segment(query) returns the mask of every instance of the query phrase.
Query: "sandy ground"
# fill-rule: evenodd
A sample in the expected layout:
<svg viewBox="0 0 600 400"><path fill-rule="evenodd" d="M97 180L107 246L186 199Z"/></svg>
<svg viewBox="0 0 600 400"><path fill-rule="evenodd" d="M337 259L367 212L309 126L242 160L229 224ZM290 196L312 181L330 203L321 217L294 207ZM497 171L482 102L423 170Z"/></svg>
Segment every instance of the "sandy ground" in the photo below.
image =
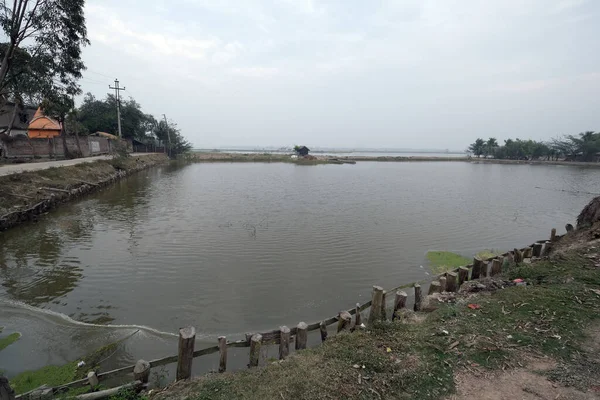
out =
<svg viewBox="0 0 600 400"><path fill-rule="evenodd" d="M54 167L59 167L70 166L102 160L112 159L112 155L103 155L101 156L91 157L68 160L58 160L54 161L38 162L15 164L0 165L0 177L17 173L41 170L48 169ZM134 153L133 156L143 156L155 154L156 153Z"/></svg>

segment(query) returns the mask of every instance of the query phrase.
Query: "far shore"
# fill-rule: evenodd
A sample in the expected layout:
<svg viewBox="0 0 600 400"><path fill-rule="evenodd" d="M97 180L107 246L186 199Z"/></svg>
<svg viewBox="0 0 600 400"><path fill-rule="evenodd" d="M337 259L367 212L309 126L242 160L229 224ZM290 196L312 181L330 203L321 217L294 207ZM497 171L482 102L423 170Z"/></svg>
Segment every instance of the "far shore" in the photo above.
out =
<svg viewBox="0 0 600 400"><path fill-rule="evenodd" d="M193 161L202 162L280 162L304 164L320 164L335 163L339 160L362 162L460 162L483 163L529 165L560 165L569 166L600 167L600 162L585 162L554 160L516 160L467 157L417 156L349 156L311 155L307 158L294 158L290 155L286 154L262 153L237 153L215 152L194 152L192 157Z"/></svg>

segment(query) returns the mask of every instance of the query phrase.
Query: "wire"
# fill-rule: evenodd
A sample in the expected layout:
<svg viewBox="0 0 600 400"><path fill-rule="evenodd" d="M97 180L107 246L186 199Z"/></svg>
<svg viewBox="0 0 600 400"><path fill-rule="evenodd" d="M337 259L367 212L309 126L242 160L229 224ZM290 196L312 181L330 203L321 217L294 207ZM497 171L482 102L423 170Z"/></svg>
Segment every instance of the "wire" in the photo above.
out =
<svg viewBox="0 0 600 400"><path fill-rule="evenodd" d="M87 69L86 71L91 73L105 77L112 79L116 79L115 78L98 72Z"/></svg>

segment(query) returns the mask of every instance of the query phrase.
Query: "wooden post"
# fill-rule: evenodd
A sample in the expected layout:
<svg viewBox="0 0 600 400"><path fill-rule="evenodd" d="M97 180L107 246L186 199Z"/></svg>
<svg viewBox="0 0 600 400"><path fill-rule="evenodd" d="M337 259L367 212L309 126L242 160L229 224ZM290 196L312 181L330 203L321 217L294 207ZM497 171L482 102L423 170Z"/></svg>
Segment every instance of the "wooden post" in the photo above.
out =
<svg viewBox="0 0 600 400"><path fill-rule="evenodd" d="M92 390L96 388L98 386L99 382L99 380L95 371L89 371L87 375L88 382Z"/></svg>
<svg viewBox="0 0 600 400"><path fill-rule="evenodd" d="M439 293L440 291L440 282L438 281L432 281L430 284L429 288L428 295L432 295L434 293Z"/></svg>
<svg viewBox="0 0 600 400"><path fill-rule="evenodd" d="M262 342L262 335L257 333L252 336L250 341L250 345L249 366L250 368L258 366L260 358L260 350Z"/></svg>
<svg viewBox="0 0 600 400"><path fill-rule="evenodd" d="M307 324L304 322L300 322L297 326L297 331L295 345L295 349L297 350L301 350L306 349L307 343Z"/></svg>
<svg viewBox="0 0 600 400"><path fill-rule="evenodd" d="M440 293L444 292L446 291L447 283L447 278L444 276L443 276L438 279L438 280L440 284Z"/></svg>
<svg viewBox="0 0 600 400"><path fill-rule="evenodd" d="M551 242L546 242L546 243L542 252L542 257L548 257L553 247L553 243Z"/></svg>
<svg viewBox="0 0 600 400"><path fill-rule="evenodd" d="M356 304L355 313L355 327L357 330L359 326L360 328L361 323L360 304L358 303Z"/></svg>
<svg viewBox="0 0 600 400"><path fill-rule="evenodd" d="M458 278L458 282L459 287L466 281L468 280L469 270L467 267L459 267Z"/></svg>
<svg viewBox="0 0 600 400"><path fill-rule="evenodd" d="M457 284L457 274L454 272L448 272L446 278L447 278L446 285L446 291L449 292L456 292L458 291Z"/></svg>
<svg viewBox="0 0 600 400"><path fill-rule="evenodd" d="M385 321L386 319L387 321L386 308L386 303L387 299L386 298L387 293L384 289L382 296L381 313L381 319Z"/></svg>
<svg viewBox="0 0 600 400"><path fill-rule="evenodd" d="M533 246L532 253L532 257L540 257L542 252L543 244L541 243L535 243Z"/></svg>
<svg viewBox="0 0 600 400"><path fill-rule="evenodd" d="M289 354L290 331L290 330L287 326L283 326L281 327L280 328L280 338L279 355L279 359L282 360L286 358Z"/></svg>
<svg viewBox="0 0 600 400"><path fill-rule="evenodd" d="M176 379L177 381L191 378L195 338L195 327L186 327L179 330L178 360L177 362Z"/></svg>
<svg viewBox="0 0 600 400"><path fill-rule="evenodd" d="M327 327L324 320L320 324L320 333L322 342L324 342L327 338L328 334Z"/></svg>
<svg viewBox="0 0 600 400"><path fill-rule="evenodd" d="M415 296L414 311L419 311L421 310L422 298L421 286L419 284L415 284L414 287Z"/></svg>
<svg viewBox="0 0 600 400"><path fill-rule="evenodd" d="M523 255L521 251L519 249L515 248L513 251L513 254L514 262L517 263L517 264L522 262L523 260Z"/></svg>
<svg viewBox="0 0 600 400"><path fill-rule="evenodd" d="M219 355L220 353L219 368L217 372L222 373L226 371L227 363L227 341L225 336L219 336L218 339Z"/></svg>
<svg viewBox="0 0 600 400"><path fill-rule="evenodd" d="M407 298L407 293L403 291L397 291L395 296L394 305L394 309L392 319L393 320L398 317L397 316L397 312L401 309L405 307Z"/></svg>
<svg viewBox="0 0 600 400"><path fill-rule="evenodd" d="M136 363L133 370L134 381L140 380L143 383L148 383L150 374L151 367L150 363L140 358ZM89 374L88 379L89 381Z"/></svg>
<svg viewBox="0 0 600 400"><path fill-rule="evenodd" d="M489 268L489 262L484 260L482 260L482 264L480 274L480 278L484 278L489 276L489 271L488 266Z"/></svg>
<svg viewBox="0 0 600 400"><path fill-rule="evenodd" d="M502 262L498 259L493 259L492 261L491 272L491 276L494 276L501 273L502 269Z"/></svg>
<svg viewBox="0 0 600 400"><path fill-rule="evenodd" d="M377 321L381 320L382 315L381 315L383 295L383 288L377 286L373 286L371 307L368 321L370 325Z"/></svg>
<svg viewBox="0 0 600 400"><path fill-rule="evenodd" d="M482 265L483 267L483 261L478 257L474 257L473 261L473 265L471 279L479 279L481 275Z"/></svg>
<svg viewBox="0 0 600 400"><path fill-rule="evenodd" d="M351 321L352 319L351 314L346 311L341 311L338 316L338 322L337 331L338 333L342 331L343 330L349 330L351 326Z"/></svg>
<svg viewBox="0 0 600 400"><path fill-rule="evenodd" d="M555 242L556 240L556 228L552 228L551 232L550 241L551 242Z"/></svg>

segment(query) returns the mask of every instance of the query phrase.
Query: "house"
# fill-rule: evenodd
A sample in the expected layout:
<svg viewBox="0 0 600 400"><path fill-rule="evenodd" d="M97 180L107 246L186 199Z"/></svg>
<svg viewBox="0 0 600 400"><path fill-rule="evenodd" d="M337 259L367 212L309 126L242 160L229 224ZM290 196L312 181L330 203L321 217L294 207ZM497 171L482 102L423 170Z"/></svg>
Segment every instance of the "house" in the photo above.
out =
<svg viewBox="0 0 600 400"><path fill-rule="evenodd" d="M298 147L298 145L295 149L296 153L300 156L307 156L310 150L305 146Z"/></svg>
<svg viewBox="0 0 600 400"><path fill-rule="evenodd" d="M62 130L61 124L57 121L52 118L47 116L43 114L41 108L38 108L35 113L34 117L29 124L28 129L28 136L31 138L52 138L60 136Z"/></svg>
<svg viewBox="0 0 600 400"><path fill-rule="evenodd" d="M33 119L37 109L34 107L18 105L11 102L6 102L0 110L0 132L7 130L11 126L10 136L27 135L29 123ZM10 123L12 119L12 124Z"/></svg>

